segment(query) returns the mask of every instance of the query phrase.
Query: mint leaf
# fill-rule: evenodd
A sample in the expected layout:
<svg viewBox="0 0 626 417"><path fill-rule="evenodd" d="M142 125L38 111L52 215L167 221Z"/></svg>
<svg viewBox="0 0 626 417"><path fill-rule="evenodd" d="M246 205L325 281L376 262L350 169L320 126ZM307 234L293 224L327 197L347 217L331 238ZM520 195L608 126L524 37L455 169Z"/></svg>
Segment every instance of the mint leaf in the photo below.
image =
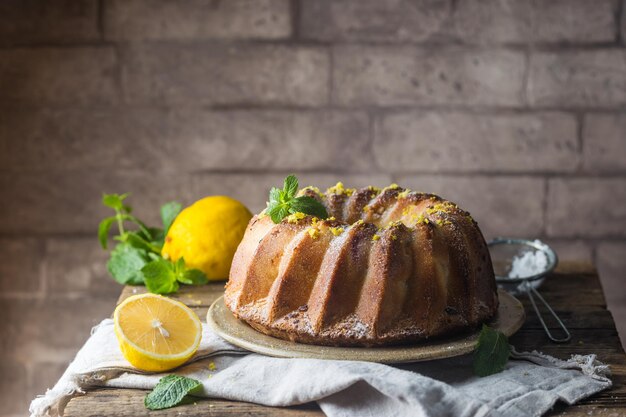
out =
<svg viewBox="0 0 626 417"><path fill-rule="evenodd" d="M192 393L199 389L202 385L199 381L182 376L172 374L161 378L155 388L144 398L144 404L147 409L154 410L164 409L173 407L179 404L187 395Z"/></svg>
<svg viewBox="0 0 626 417"><path fill-rule="evenodd" d="M163 205L160 210L164 233L167 234L171 225L176 217L180 212L182 208L181 204L173 201Z"/></svg>
<svg viewBox="0 0 626 417"><path fill-rule="evenodd" d="M273 186L270 190L269 195L269 199L268 206L282 203L282 199L283 191Z"/></svg>
<svg viewBox="0 0 626 417"><path fill-rule="evenodd" d="M179 289L179 285L177 281L174 269L174 265L165 259L159 258L145 265L141 270L143 274L146 287L151 293L160 294L167 294L175 292Z"/></svg>
<svg viewBox="0 0 626 417"><path fill-rule="evenodd" d="M307 196L295 197L298 190L298 179L293 175L289 175L284 181L283 191L273 186L270 190L269 199L265 213L271 218L274 223L279 223L285 217L291 213L301 212L315 216L319 218L324 219L328 217L327 211L323 204L311 197Z"/></svg>
<svg viewBox="0 0 626 417"><path fill-rule="evenodd" d="M303 196L292 199L290 203L290 207L289 212L291 213L300 212L314 216L323 219L327 218L328 214L326 208L317 200L311 197L307 196Z"/></svg>
<svg viewBox="0 0 626 417"><path fill-rule="evenodd" d="M119 243L111 253L111 257L107 263L107 269L114 279L121 284L140 285L144 283L144 278L141 270L148 260L146 251L132 246L127 243Z"/></svg>
<svg viewBox="0 0 626 417"><path fill-rule="evenodd" d="M205 274L201 271L197 269L187 269L178 276L178 281L185 284L192 285L200 285L207 284L208 280Z"/></svg>
<svg viewBox="0 0 626 417"><path fill-rule="evenodd" d="M282 204L268 208L270 209L266 212L270 217L274 223L280 223L280 222L284 217L288 215L288 209L286 205Z"/></svg>
<svg viewBox="0 0 626 417"><path fill-rule="evenodd" d="M98 232L98 238L102 248L107 250L108 242L108 235L113 223L116 219L116 217L108 217L102 220L99 225Z"/></svg>
<svg viewBox="0 0 626 417"><path fill-rule="evenodd" d="M508 338L501 332L497 331L486 325L483 325L479 338L477 347L474 352L473 369L475 374L482 377L501 372L504 368L508 360L510 353L510 346L508 342Z"/></svg>
<svg viewBox="0 0 626 417"><path fill-rule="evenodd" d="M122 203L130 195L127 193L124 194L103 194L102 201L104 205L113 209L117 211L125 211L130 212L130 208Z"/></svg>
<svg viewBox="0 0 626 417"><path fill-rule="evenodd" d="M285 199L288 200L294 197L296 194L298 190L298 180L296 176L292 174L288 176L287 176L284 181L283 191Z"/></svg>

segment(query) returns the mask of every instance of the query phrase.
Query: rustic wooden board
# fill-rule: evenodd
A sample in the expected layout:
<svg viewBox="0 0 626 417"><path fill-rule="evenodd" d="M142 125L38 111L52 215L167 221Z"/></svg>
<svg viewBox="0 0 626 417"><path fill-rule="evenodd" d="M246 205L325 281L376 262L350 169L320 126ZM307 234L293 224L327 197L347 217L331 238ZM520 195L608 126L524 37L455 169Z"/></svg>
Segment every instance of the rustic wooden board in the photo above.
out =
<svg viewBox="0 0 626 417"><path fill-rule="evenodd" d="M523 328L510 341L519 350L539 350L554 356L565 359L574 354L596 353L599 359L612 365L614 387L573 406L557 405L549 415L579 417L586 416L613 417L626 415L626 356L620 342L612 316L606 309L606 304L597 274L590 264L572 263L563 263L545 282L539 290L567 324L572 334L572 340L565 344L553 344L546 337L527 300L520 296L526 308L528 318ZM300 407L280 408L267 407L248 403L217 400L198 399L196 403L150 413L155 416L251 416L315 417L324 415L315 404ZM99 389L71 400L66 409L66 416L134 416L148 414L142 403L146 392L139 390ZM223 293L224 283L215 283L202 287L185 287L173 297L193 308L203 320L212 302ZM118 302L134 294L146 292L144 287L125 287ZM555 323L549 323L550 328L556 328Z"/></svg>

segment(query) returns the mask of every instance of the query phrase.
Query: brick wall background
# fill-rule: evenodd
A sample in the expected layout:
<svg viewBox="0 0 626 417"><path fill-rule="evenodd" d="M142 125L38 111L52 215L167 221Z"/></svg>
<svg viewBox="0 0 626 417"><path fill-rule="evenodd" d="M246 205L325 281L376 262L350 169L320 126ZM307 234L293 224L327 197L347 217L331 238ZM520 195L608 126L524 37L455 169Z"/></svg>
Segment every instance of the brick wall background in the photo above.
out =
<svg viewBox="0 0 626 417"><path fill-rule="evenodd" d="M278 185L287 173L296 172L303 182L327 187L340 179L350 186L398 184L444 195L470 210L489 238L500 234L544 239L555 246L561 258L596 262L612 309L625 333L626 201L626 3L621 0L230 0L226 1L80 0L5 0L0 3L0 252L0 298L2 317L0 380L0 415L25 415L28 401L55 381L96 323L111 312L120 289L105 271L106 254L96 244L96 224L108 212L99 205L101 192L132 192L131 202L140 216L156 222L158 205L173 198L187 204L208 194L226 193L245 202L254 212L263 208L269 186Z"/></svg>

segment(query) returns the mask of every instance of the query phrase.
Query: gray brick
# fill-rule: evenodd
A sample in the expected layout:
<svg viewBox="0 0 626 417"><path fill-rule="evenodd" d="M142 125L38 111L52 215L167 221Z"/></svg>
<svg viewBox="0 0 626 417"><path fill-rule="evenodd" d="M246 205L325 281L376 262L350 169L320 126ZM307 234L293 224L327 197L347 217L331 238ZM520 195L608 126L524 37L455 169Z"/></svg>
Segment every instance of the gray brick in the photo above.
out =
<svg viewBox="0 0 626 417"><path fill-rule="evenodd" d="M531 105L538 106L597 107L605 107L620 106L626 104L626 51L622 49L604 49L600 50L549 52L541 52L531 53L527 96Z"/></svg>
<svg viewBox="0 0 626 417"><path fill-rule="evenodd" d="M619 305L623 306L626 302L626 293L623 291L626 284L626 242L622 241L620 242L601 242L597 247L597 260L599 273L602 283L607 302L611 306Z"/></svg>
<svg viewBox="0 0 626 417"><path fill-rule="evenodd" d="M16 363L4 359L0 365L0 391L2 394L3 401L0 402L0 414L5 415L24 412L30 398L27 397L27 376L25 367L22 364Z"/></svg>
<svg viewBox="0 0 626 417"><path fill-rule="evenodd" d="M613 171L622 171L626 170L626 114L593 114L585 116L583 133L584 141L584 166L586 170L602 172Z"/></svg>
<svg viewBox="0 0 626 417"><path fill-rule="evenodd" d="M373 152L380 167L393 171L424 172L457 171L531 172L536 171L570 172L576 169L578 163L577 126L573 116L560 113L522 114L471 114L451 112L410 111L383 115L379 118L376 126Z"/></svg>
<svg viewBox="0 0 626 417"><path fill-rule="evenodd" d="M4 321L0 326L3 336L0 340L0 346L3 352L8 352L8 358L23 363L31 363L35 361L46 361L54 363L67 363L72 360L79 349L89 337L91 328L112 314L117 297L112 297L108 299L96 298L65 298L34 301L26 300L2 300L6 307L3 310Z"/></svg>
<svg viewBox="0 0 626 417"><path fill-rule="evenodd" d="M413 1L399 0L377 1L369 0L365 1L349 0L337 1L326 0L311 2L303 2L300 13L301 35L305 38L326 41L342 41L429 42L453 41L474 44L587 43L615 41L617 0L543 0L535 1L495 0L466 0L458 2L452 8L449 1L423 0Z"/></svg>
<svg viewBox="0 0 626 417"><path fill-rule="evenodd" d="M489 0L485 1L471 0L458 2L450 27L454 36L464 42L477 43L576 43L609 42L615 40L615 20L616 0L591 1L585 0L541 0L536 2L508 0Z"/></svg>
<svg viewBox="0 0 626 417"><path fill-rule="evenodd" d="M563 237L593 237L626 236L626 207L623 203L626 199L626 180L622 178L584 178L566 179L556 178L549 181L548 203L547 210L547 231L550 236Z"/></svg>
<svg viewBox="0 0 626 417"><path fill-rule="evenodd" d="M232 104L266 104L310 106L327 103L329 80L329 55L324 47L296 47L261 44L235 45L213 44L159 44L144 44L124 48L123 85L128 99L133 102L150 102L162 104L177 104L186 103L223 105Z"/></svg>
<svg viewBox="0 0 626 417"><path fill-rule="evenodd" d="M120 293L122 286L116 282L109 275L106 269L106 263L109 257L108 251L102 250L95 235L90 238L62 238L48 239L46 243L45 266L45 276L47 291L52 294L59 295L84 296L98 298L115 299ZM111 239L110 246L115 245Z"/></svg>
<svg viewBox="0 0 626 417"><path fill-rule="evenodd" d="M208 2L199 0L180 2L137 0L107 0L105 4L104 25L106 38L132 40L155 39L216 39L228 38L233 39L250 38L271 39L289 37L291 30L289 0L231 0L223 2Z"/></svg>
<svg viewBox="0 0 626 417"><path fill-rule="evenodd" d="M340 40L381 41L422 41L427 40L439 31L448 18L451 7L450 0L423 0L413 1L403 0L391 1L369 0L354 0L340 1L324 0L322 1L302 1L300 13L301 36L305 38L325 41Z"/></svg>
<svg viewBox="0 0 626 417"><path fill-rule="evenodd" d="M188 176L177 174L160 175L148 172L136 173L115 173L108 171L75 171L77 172L56 173L7 174L0 176L0 186L10 198L5 199L0 206L0 232L19 233L29 232L38 234L51 233L90 233L95 237L99 221L112 213L100 204L102 192L132 192L129 202L134 208L136 215L150 224L158 224L160 220L158 212L160 205L168 201L177 200L188 204L190 199L189 192L190 187Z"/></svg>
<svg viewBox="0 0 626 417"><path fill-rule="evenodd" d="M17 171L109 169L114 166L118 169L145 169L155 171L181 172L194 170L267 169L343 169L347 166L354 170L365 170L371 167L372 161L369 151L369 121L366 113L341 111L209 111L198 109L164 110L130 109L85 110L8 110L0 114L0 167Z"/></svg>
<svg viewBox="0 0 626 417"><path fill-rule="evenodd" d="M353 112L313 111L232 111L228 112L207 112L199 115L179 113L173 117L172 125L176 126L182 133L171 134L173 140L164 142L174 145L169 147L167 154L180 165L184 162L185 166L200 169L211 169L230 170L239 168L246 169L271 169L276 168L286 170L335 169L366 170L372 166L372 160L369 151L369 121L366 114Z"/></svg>
<svg viewBox="0 0 626 417"><path fill-rule="evenodd" d="M622 11L621 22L619 22L621 30L621 39L626 39L626 13L623 12L624 8L626 5L626 0L621 0L623 1L622 6Z"/></svg>
<svg viewBox="0 0 626 417"><path fill-rule="evenodd" d="M617 10L617 4L619 0L596 0L592 1L584 0L541 0L533 4L532 15L533 24L531 38L534 42L562 42L577 43L610 42L615 40L616 28L615 14Z"/></svg>
<svg viewBox="0 0 626 417"><path fill-rule="evenodd" d="M265 208L270 188L274 186L281 187L286 174L243 174L199 174L194 177L193 186L193 193L198 199L203 196L224 193L224 190L229 190L229 195L245 204L253 213L258 213ZM388 185L392 182L390 175L380 174L332 174L310 173L300 173L296 171L299 181L300 187L311 185L319 187L322 191L340 181L347 187L363 187L369 185L373 185L381 187Z"/></svg>
<svg viewBox="0 0 626 417"><path fill-rule="evenodd" d="M503 0L492 0L478 1L471 0L458 2L449 30L453 37L469 43L522 43L530 40L531 28L531 6L529 1Z"/></svg>
<svg viewBox="0 0 626 417"><path fill-rule="evenodd" d="M0 252L7 261L0 263L0 293L14 292L19 293L35 293L39 291L41 287L41 272L42 264L41 260L43 253L43 243L39 239L10 237L2 237L0 240Z"/></svg>
<svg viewBox="0 0 626 417"><path fill-rule="evenodd" d="M542 233L543 224L542 211L544 183L542 179L527 177L446 176L416 175L399 177L397 183L401 186L408 187L420 191L435 193L458 204L462 208L470 212L472 216L478 223L487 240L499 236L506 236L526 238L535 238Z"/></svg>
<svg viewBox="0 0 626 417"><path fill-rule="evenodd" d="M59 42L64 43L90 41L99 39L97 17L97 0L4 0L0 4L0 44L9 45Z"/></svg>
<svg viewBox="0 0 626 417"><path fill-rule="evenodd" d="M23 103L41 105L52 104L71 105L94 104L109 104L117 101L119 97L118 83L116 78L117 58L114 50L109 47L81 47L79 48L64 48L8 49L0 50L0 103L13 104Z"/></svg>
<svg viewBox="0 0 626 417"><path fill-rule="evenodd" d="M156 111L105 109L45 109L41 110L25 109L11 109L0 113L0 144L5 152L0 153L0 164L6 169L17 171L53 171L88 170L131 169L139 168L156 171L171 161L164 146L165 142L180 140L184 143L184 138L168 136L168 113Z"/></svg>
<svg viewBox="0 0 626 417"><path fill-rule="evenodd" d="M452 47L444 48L426 48L403 46L343 46L333 49L334 59L333 78L334 82L333 101L343 105L401 105L424 104L491 105L513 106L521 104L521 95L523 82L524 56L518 52L496 50L470 51Z"/></svg>

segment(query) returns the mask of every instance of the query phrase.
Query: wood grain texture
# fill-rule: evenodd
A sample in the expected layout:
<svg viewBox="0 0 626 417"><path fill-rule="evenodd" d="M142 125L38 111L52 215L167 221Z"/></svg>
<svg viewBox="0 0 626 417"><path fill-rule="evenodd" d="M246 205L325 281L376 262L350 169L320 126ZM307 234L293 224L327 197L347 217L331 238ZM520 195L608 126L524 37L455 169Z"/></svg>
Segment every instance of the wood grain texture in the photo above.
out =
<svg viewBox="0 0 626 417"><path fill-rule="evenodd" d="M572 334L572 340L565 344L552 344L545 335L527 300L520 297L526 307L528 318L523 328L511 338L511 343L519 350L531 350L536 349L559 358L566 359L573 354L596 353L601 360L611 365L614 387L591 397L573 406L557 405L548 415L579 417L591 415L603 417L626 415L626 356L619 339L611 313L606 310L606 304L597 273L591 265L578 263L563 263L544 283L540 290L544 297L555 309L569 327ZM182 415L191 416L269 416L302 417L323 416L321 410L314 404L299 407L279 408L267 407L248 403L208 399L199 399L196 403L150 413L151 416L165 416L172 417ZM64 414L68 417L103 416L135 416L148 414L142 402L146 392L141 390L99 389L70 401ZM190 306L203 318L212 302L223 293L223 283L214 283L201 287L184 287L173 297ZM132 295L145 292L144 287L125 287L118 302ZM553 323L548 323L551 329L558 327Z"/></svg>

